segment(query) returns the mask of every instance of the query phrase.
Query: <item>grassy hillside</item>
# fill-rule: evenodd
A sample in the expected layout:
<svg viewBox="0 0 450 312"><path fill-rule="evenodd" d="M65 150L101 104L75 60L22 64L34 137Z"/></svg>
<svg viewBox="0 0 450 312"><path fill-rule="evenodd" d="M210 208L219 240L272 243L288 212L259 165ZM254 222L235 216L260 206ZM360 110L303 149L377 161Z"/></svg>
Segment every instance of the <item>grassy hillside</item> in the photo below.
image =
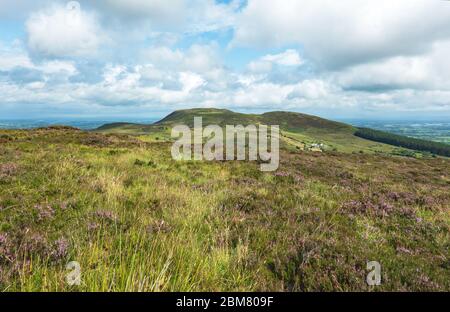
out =
<svg viewBox="0 0 450 312"><path fill-rule="evenodd" d="M228 125L240 125L256 124L279 125L282 132L282 143L289 148L298 149L306 149L318 144L322 144L324 149L345 152L355 152L392 154L398 149L389 145L364 139L354 135L357 129L349 125L309 115L290 112L270 112L259 115L238 113L223 109L206 109L192 109L176 111L152 125L141 125L121 123L104 125L96 130L102 133L117 133L141 135L147 140L171 141L170 130L172 126L179 124L185 124L193 128L194 117L202 117L203 125L216 124L223 126Z"/></svg>
<svg viewBox="0 0 450 312"><path fill-rule="evenodd" d="M257 162L175 162L170 155L171 143L148 132L146 126L141 126L144 134L136 135L85 132L66 127L21 131L0 131L0 291L214 291L273 290L278 291L347 291L351 290L366 291L450 291L450 206L450 162L447 158L421 159L326 151L319 153L300 150L288 145L282 148L278 172L262 173ZM368 287L366 281L366 261L379 261L382 267L382 285L377 287ZM68 261L79 261L82 273L80 286L70 286L65 282ZM292 132L298 143L306 134ZM165 125L148 127L163 132Z"/></svg>
<svg viewBox="0 0 450 312"><path fill-rule="evenodd" d="M191 109L175 111L156 123L158 125L164 125L185 124L191 127L193 126L194 117L203 117L203 125L216 124L223 126L230 124L230 125L239 124L245 125L259 123L260 121L260 115L245 114L233 112L229 110L223 109L216 109L206 108L204 109Z"/></svg>
<svg viewBox="0 0 450 312"><path fill-rule="evenodd" d="M314 116L291 112L273 112L265 113L260 115L256 114L246 114L233 112L225 109L214 109L208 108L204 109L191 109L175 111L155 124L162 125L185 124L193 127L194 117L202 117L204 125L213 124L217 124L223 126L228 125L244 124L242 125L255 124L279 125L281 129L288 131L298 131L307 130L312 128L317 129L321 129L325 131L353 131L357 130L348 125L324 119Z"/></svg>
<svg viewBox="0 0 450 312"><path fill-rule="evenodd" d="M346 124L328 120L315 116L291 112L269 112L261 115L261 120L263 124L279 124L281 128L287 131L297 132L302 131L306 131L312 129L319 129L325 132L346 132L351 133L356 130L351 126Z"/></svg>

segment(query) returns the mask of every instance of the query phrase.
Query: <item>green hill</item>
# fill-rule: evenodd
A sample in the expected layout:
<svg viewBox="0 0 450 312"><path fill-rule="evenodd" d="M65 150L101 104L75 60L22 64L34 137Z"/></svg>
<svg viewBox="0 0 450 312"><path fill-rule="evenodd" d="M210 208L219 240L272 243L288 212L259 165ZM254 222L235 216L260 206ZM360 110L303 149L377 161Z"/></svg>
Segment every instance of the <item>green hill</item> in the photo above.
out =
<svg viewBox="0 0 450 312"><path fill-rule="evenodd" d="M203 117L203 125L215 124L223 126L229 124L241 124L245 125L252 124L260 122L260 115L247 114L237 113L229 110L223 109L214 109L209 108L205 109L193 109L181 110L175 111L156 123L158 125L162 125L185 124L191 127L193 127L194 117Z"/></svg>
<svg viewBox="0 0 450 312"><path fill-rule="evenodd" d="M143 136L146 141L172 141L170 130L174 125L183 124L193 128L194 117L202 117L203 127L214 123L221 126L230 125L244 125L255 124L280 125L283 146L289 149L299 149L330 150L342 152L375 153L416 156L416 152L406 149L408 146L394 144L356 135L359 130L351 125L325 119L315 116L300 113L279 111L256 114L247 114L234 112L226 109L204 108L195 108L175 111L156 123L148 125L128 123L114 123L101 126L95 131L103 133L119 133ZM424 148L423 151L434 152ZM394 146L404 147L400 149Z"/></svg>
<svg viewBox="0 0 450 312"><path fill-rule="evenodd" d="M184 124L193 127L194 117L203 117L203 125L217 124L223 126L228 124L233 125L240 124L244 125L253 124L279 125L282 130L298 132L313 129L319 129L323 131L340 131L353 132L357 130L349 125L324 119L314 116L292 112L270 112L262 114L249 114L239 113L224 109L204 108L198 108L194 109L190 109L174 111L161 120L152 125L144 125L128 123L114 123L101 126L96 130L101 131L132 129L147 131L151 129L147 126L172 126L176 124Z"/></svg>
<svg viewBox="0 0 450 312"><path fill-rule="evenodd" d="M169 125L182 123L189 126L193 126L194 117L203 117L203 125L216 124L223 126L228 124L233 125L240 124L244 125L253 124L279 125L282 130L291 131L302 131L310 129L320 129L326 131L356 131L353 127L345 124L328 120L314 116L293 112L286 112L282 111L270 112L262 114L248 114L238 113L224 109L214 109L209 108L205 109L191 109L175 111L156 123L158 125Z"/></svg>
<svg viewBox="0 0 450 312"><path fill-rule="evenodd" d="M319 129L323 131L337 131L354 132L355 128L351 126L346 124L325 119L315 116L292 112L276 111L278 112L270 112L262 114L260 118L264 124L279 124L282 129L296 132L299 131L306 131L312 129Z"/></svg>
<svg viewBox="0 0 450 312"><path fill-rule="evenodd" d="M101 131L113 130L116 129L129 127L132 128L140 126L143 126L138 124L133 123L119 122L115 123L105 124L97 128L96 130Z"/></svg>

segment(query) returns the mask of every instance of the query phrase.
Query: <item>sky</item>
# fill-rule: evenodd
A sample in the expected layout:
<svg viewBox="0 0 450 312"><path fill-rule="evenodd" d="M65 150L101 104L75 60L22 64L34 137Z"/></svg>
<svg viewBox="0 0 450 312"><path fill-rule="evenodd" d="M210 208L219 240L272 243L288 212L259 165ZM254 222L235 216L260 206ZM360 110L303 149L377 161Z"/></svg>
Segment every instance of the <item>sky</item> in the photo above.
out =
<svg viewBox="0 0 450 312"><path fill-rule="evenodd" d="M242 112L258 112L285 110L314 114L328 118L395 119L450 119L450 2L435 0L288 0L281 1L265 0L94 0L66 1L0 0L0 118L89 117L158 117L177 109L200 107L225 108Z"/></svg>

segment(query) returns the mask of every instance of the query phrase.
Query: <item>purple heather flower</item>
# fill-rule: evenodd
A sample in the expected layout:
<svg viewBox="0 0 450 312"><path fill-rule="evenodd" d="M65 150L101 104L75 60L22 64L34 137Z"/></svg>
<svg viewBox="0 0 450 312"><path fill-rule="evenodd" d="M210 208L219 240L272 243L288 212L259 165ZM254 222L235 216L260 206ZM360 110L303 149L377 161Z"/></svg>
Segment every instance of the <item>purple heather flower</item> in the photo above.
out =
<svg viewBox="0 0 450 312"><path fill-rule="evenodd" d="M68 207L68 203L64 201L64 203L63 201L60 205L60 207L62 210L66 210Z"/></svg>
<svg viewBox="0 0 450 312"><path fill-rule="evenodd" d="M68 251L69 244L67 240L65 238L61 237L55 243L55 249L53 253L54 257L58 259L64 258L67 255Z"/></svg>
<svg viewBox="0 0 450 312"><path fill-rule="evenodd" d="M104 219L113 222L117 220L117 216L114 212L110 211L97 211L93 214L97 217L101 219Z"/></svg>
<svg viewBox="0 0 450 312"><path fill-rule="evenodd" d="M26 238L22 246L23 250L28 253L40 252L45 253L48 248L47 243L47 239L42 235L38 233L35 233L31 235L32 236Z"/></svg>
<svg viewBox="0 0 450 312"><path fill-rule="evenodd" d="M10 244L8 244L8 235L6 234L0 234L0 259L1 261L3 257L4 258L10 261L11 261L15 258L14 257L11 251Z"/></svg>
<svg viewBox="0 0 450 312"><path fill-rule="evenodd" d="M2 234L4 233L0 234L0 244L5 244L7 241L7 234Z"/></svg>
<svg viewBox="0 0 450 312"><path fill-rule="evenodd" d="M284 177L290 176L291 175L287 172L283 171L279 171L275 173L275 176Z"/></svg>
<svg viewBox="0 0 450 312"><path fill-rule="evenodd" d="M5 164L0 164L0 176L10 176L14 174L18 169L18 167L16 164L12 163L7 163Z"/></svg>
<svg viewBox="0 0 450 312"><path fill-rule="evenodd" d="M88 231L92 231L96 230L99 226L98 224L94 222L89 222L87 228L88 226Z"/></svg>
<svg viewBox="0 0 450 312"><path fill-rule="evenodd" d="M35 205L35 208L38 212L38 219L41 221L45 219L49 219L53 217L55 212L53 208L49 205Z"/></svg>

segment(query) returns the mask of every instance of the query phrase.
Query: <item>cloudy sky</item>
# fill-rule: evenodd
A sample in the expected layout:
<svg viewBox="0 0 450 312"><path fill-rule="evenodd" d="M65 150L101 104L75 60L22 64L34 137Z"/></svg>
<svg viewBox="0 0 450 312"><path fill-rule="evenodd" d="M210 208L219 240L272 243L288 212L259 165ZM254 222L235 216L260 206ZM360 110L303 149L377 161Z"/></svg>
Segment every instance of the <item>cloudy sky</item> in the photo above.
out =
<svg viewBox="0 0 450 312"><path fill-rule="evenodd" d="M81 117L127 116L131 117L160 116L175 109L195 107L221 107L245 112L252 111L289 110L310 113L330 118L372 118L421 119L450 118L450 2L435 0L246 0L219 1L209 0L87 0L78 2L35 0L0 0L0 118L34 118L70 116Z"/></svg>

